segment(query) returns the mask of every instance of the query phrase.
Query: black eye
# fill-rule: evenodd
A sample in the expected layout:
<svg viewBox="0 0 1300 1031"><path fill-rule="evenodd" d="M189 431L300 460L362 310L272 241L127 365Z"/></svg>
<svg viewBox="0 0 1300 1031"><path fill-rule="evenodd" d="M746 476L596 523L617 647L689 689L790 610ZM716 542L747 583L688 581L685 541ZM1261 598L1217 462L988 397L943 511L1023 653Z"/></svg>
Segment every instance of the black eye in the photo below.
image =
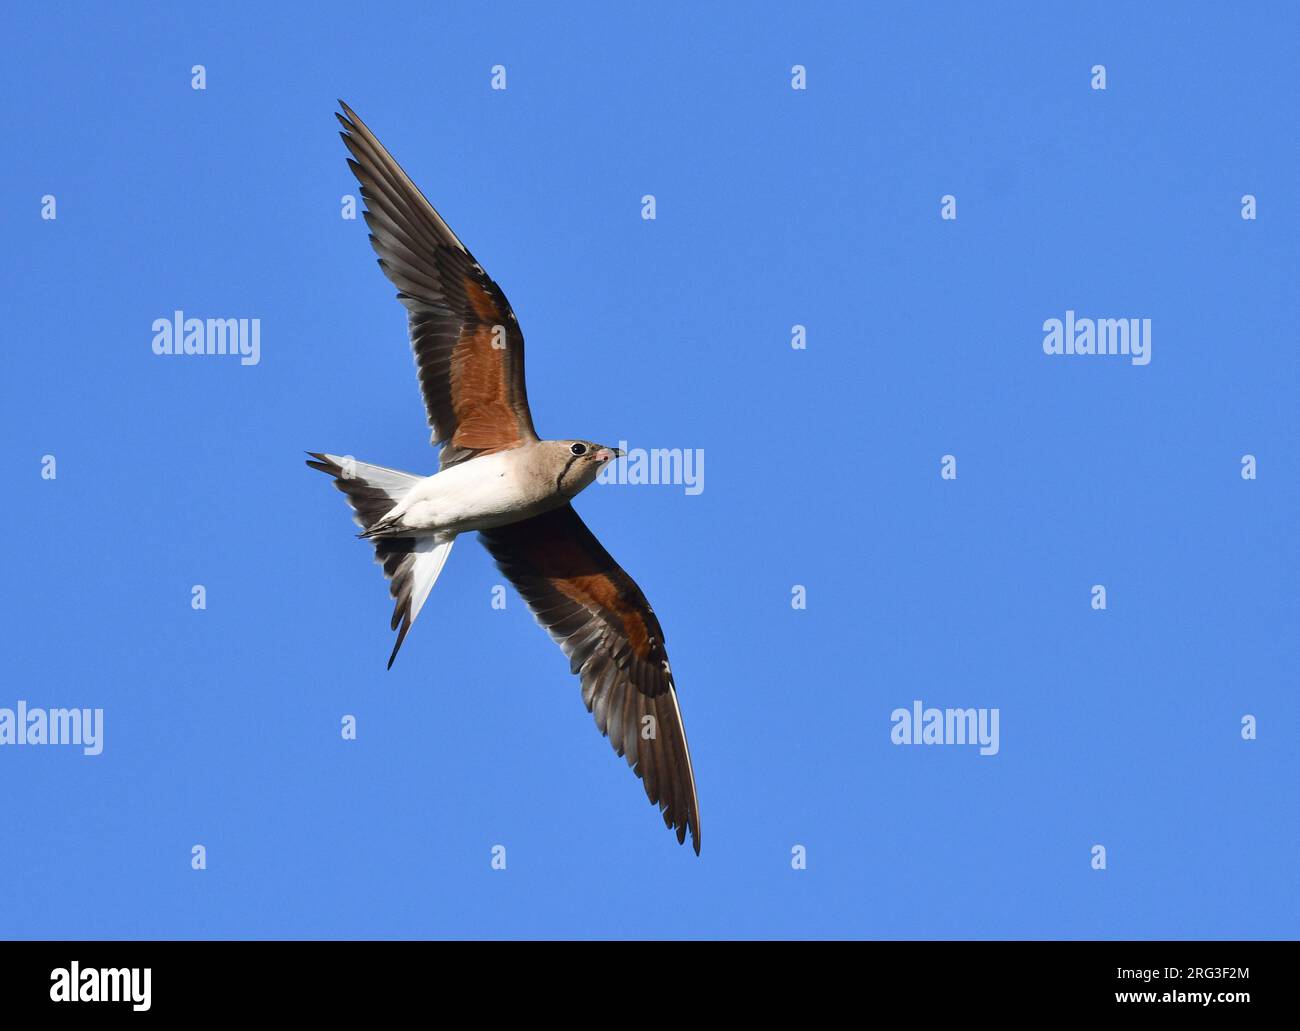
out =
<svg viewBox="0 0 1300 1031"><path fill-rule="evenodd" d="M587 451L586 445L581 443L574 443L571 447L571 453L576 456L584 455Z"/></svg>

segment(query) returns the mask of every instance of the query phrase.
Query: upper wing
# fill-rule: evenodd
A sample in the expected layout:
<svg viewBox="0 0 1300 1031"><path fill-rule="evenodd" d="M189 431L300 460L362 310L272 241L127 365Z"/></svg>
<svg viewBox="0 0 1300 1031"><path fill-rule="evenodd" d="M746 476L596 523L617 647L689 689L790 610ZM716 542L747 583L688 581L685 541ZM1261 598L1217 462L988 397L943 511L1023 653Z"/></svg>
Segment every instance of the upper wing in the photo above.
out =
<svg viewBox="0 0 1300 1031"><path fill-rule="evenodd" d="M700 847L698 804L689 752L659 622L638 586L602 547L571 506L567 505L524 521L483 532L479 535L504 574L513 582L537 618L570 659L572 672L580 674L584 702L617 751L642 779L650 801L660 806L666 823L683 843L688 829L697 855Z"/></svg>
<svg viewBox="0 0 1300 1031"><path fill-rule="evenodd" d="M385 275L399 289L398 298L408 310L409 331L434 443L442 443L441 467L536 440L525 390L523 337L508 300L378 140L351 109L340 101L341 136L352 155L348 163L360 184L371 241Z"/></svg>

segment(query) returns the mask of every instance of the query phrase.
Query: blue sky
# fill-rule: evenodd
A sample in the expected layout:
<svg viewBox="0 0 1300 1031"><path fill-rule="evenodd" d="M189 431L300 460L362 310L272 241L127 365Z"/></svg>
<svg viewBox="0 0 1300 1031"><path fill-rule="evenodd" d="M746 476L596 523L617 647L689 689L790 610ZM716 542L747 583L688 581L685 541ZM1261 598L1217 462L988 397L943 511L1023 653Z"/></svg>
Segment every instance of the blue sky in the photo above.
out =
<svg viewBox="0 0 1300 1031"><path fill-rule="evenodd" d="M0 379L7 674L0 706L103 708L103 754L67 747L0 747L9 816L0 832L2 937L1284 937L1297 929L1297 453L1297 29L1294 8L1185 6L1177 18L1124 6L883 4L535 8L423 4L391 10L213 5L190 11L33 4L5 8L7 140L0 176L8 374ZM340 497L301 455L319 449L424 473L435 469L398 303L340 198L355 191L332 114L337 96L358 110L506 291L526 334L530 399L542 435L704 450L706 486L593 486L576 508L649 596L665 628L700 786L703 856L677 846L587 715L566 663L511 590L504 612L490 606L500 576L472 537L462 540L390 673L387 590ZM261 362L153 355L151 323L180 309L190 316L260 318ZM891 712L914 702L999 711L999 752L891 744ZM1044 320L1078 316L1152 319L1152 360L1043 354ZM807 66L807 90L790 89L792 65ZM358 739L341 740L342 715L357 717Z"/></svg>

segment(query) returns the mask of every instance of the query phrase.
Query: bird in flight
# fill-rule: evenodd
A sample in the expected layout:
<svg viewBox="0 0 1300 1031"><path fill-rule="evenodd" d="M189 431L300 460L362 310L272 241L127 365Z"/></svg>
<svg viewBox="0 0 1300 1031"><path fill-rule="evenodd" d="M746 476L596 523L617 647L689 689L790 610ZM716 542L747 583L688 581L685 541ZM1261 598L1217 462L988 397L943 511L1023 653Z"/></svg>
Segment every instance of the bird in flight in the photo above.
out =
<svg viewBox="0 0 1300 1031"><path fill-rule="evenodd" d="M475 530L499 567L567 657L598 727L641 779L649 799L682 844L688 831L696 854L700 848L699 814L693 771L662 629L643 593L585 525L570 503L620 451L588 440L542 440L535 431L525 389L523 334L504 294L362 120L340 100L341 137L351 155L348 164L359 182L371 244L408 315L409 335L434 444L441 444L439 472L426 477L327 453L310 452L309 466L333 476L385 573L395 605L390 626L397 632L389 669L437 579L459 534Z"/></svg>

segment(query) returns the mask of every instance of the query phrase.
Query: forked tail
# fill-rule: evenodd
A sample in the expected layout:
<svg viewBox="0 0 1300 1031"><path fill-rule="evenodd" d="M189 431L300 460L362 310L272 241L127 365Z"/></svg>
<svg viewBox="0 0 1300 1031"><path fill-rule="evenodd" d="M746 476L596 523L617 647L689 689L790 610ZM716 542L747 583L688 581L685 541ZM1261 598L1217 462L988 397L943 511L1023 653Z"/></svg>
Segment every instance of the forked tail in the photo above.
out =
<svg viewBox="0 0 1300 1031"><path fill-rule="evenodd" d="M376 557L390 583L390 594L396 602L390 626L399 633L387 666L392 665L410 627L415 620L445 564L455 538L451 535L388 536L372 538ZM333 477L335 486L345 494L364 536L384 518L422 478L409 473L329 454L307 452L312 458L306 464Z"/></svg>

